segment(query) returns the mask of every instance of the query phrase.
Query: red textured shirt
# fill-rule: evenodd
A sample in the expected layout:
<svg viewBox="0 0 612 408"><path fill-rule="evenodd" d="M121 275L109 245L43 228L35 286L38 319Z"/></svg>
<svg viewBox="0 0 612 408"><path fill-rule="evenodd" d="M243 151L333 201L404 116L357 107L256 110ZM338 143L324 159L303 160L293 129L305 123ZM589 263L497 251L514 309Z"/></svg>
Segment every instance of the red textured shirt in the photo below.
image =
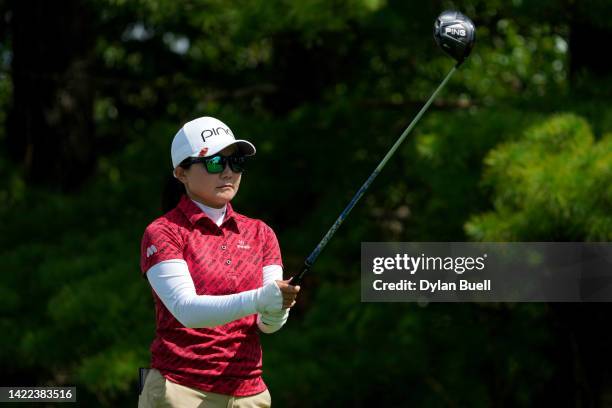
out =
<svg viewBox="0 0 612 408"><path fill-rule="evenodd" d="M235 213L228 202L223 223L219 227L185 195L175 208L153 222L146 228L141 245L141 269L143 274L159 262L172 259L182 259L186 261L198 295L228 295L261 287L263 283L263 267L269 265L283 265L278 242L272 229L263 222ZM255 314L212 328L186 328L172 315L153 290L156 312L156 335L151 347L152 367L157 369L168 379L179 384L207 391L236 396L254 395L265 390L266 386L262 378L262 354Z"/></svg>

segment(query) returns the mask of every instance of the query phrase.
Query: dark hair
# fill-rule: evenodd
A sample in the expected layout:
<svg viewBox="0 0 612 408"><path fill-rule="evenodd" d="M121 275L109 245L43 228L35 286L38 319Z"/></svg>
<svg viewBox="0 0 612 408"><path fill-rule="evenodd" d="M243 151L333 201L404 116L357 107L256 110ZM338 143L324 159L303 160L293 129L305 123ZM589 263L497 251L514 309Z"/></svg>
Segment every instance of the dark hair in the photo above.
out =
<svg viewBox="0 0 612 408"><path fill-rule="evenodd" d="M161 209L164 214L169 211L176 207L180 200L182 195L186 194L186 190L184 185L182 182L175 178L173 173L166 178L162 191L161 202ZM179 164L179 166L185 168L189 168L191 164L188 158Z"/></svg>

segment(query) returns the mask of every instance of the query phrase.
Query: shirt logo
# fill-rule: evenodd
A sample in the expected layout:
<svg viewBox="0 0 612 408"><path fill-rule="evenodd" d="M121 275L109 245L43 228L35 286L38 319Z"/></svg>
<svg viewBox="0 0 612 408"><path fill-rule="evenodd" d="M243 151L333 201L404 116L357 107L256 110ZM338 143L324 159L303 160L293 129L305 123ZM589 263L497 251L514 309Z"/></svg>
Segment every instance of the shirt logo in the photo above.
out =
<svg viewBox="0 0 612 408"><path fill-rule="evenodd" d="M153 245L152 245L148 247L146 253L148 258L152 255L157 252L157 248Z"/></svg>
<svg viewBox="0 0 612 408"><path fill-rule="evenodd" d="M237 248L242 249L250 249L250 246L243 241L244 240L239 240L237 244Z"/></svg>

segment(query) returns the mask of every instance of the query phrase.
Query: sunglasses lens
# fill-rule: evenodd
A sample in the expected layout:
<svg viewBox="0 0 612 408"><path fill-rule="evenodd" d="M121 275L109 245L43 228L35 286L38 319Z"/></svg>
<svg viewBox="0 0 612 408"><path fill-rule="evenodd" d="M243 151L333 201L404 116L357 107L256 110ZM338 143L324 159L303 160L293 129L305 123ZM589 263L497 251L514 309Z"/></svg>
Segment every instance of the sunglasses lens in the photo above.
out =
<svg viewBox="0 0 612 408"><path fill-rule="evenodd" d="M205 161L205 166L207 171L212 174L215 174L223 172L225 165L225 161L223 157L219 156L214 156L209 159Z"/></svg>
<svg viewBox="0 0 612 408"><path fill-rule="evenodd" d="M229 160L230 167L234 172L239 173L243 172L245 167L246 159L244 156L231 156Z"/></svg>

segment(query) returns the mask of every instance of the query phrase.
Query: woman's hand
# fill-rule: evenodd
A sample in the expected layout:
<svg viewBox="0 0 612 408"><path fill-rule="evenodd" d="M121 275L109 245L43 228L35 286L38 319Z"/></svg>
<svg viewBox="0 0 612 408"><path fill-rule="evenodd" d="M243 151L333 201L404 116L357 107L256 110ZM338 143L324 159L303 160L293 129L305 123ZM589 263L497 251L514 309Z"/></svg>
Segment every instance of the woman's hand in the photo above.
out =
<svg viewBox="0 0 612 408"><path fill-rule="evenodd" d="M281 291L283 299L283 309L290 308L296 304L295 300L300 289L300 285L294 286L289 284L290 279L286 280L276 280L277 285Z"/></svg>

